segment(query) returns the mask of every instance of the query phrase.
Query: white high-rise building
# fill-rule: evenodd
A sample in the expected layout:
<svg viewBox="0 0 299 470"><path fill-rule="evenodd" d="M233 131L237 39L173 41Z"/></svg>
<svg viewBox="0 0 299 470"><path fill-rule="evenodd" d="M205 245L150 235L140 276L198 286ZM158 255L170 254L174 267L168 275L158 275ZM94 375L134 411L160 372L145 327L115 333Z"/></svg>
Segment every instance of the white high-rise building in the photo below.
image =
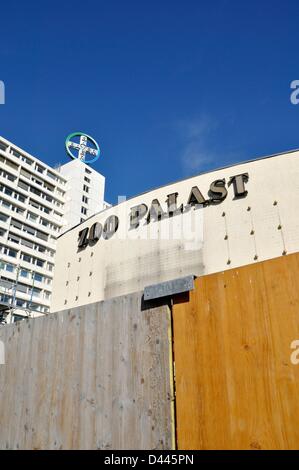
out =
<svg viewBox="0 0 299 470"><path fill-rule="evenodd" d="M108 205L104 201L105 178L80 160L73 160L54 169L0 136L0 321L13 322L28 316L33 317L48 313L50 309L52 285L57 237L73 226L83 221L95 213L104 210Z"/></svg>
<svg viewBox="0 0 299 470"><path fill-rule="evenodd" d="M64 214L65 224L64 231L83 221L89 216L105 208L104 197L105 181L105 177L88 166L78 159L71 161L60 167L59 174L67 180L67 189L65 197Z"/></svg>

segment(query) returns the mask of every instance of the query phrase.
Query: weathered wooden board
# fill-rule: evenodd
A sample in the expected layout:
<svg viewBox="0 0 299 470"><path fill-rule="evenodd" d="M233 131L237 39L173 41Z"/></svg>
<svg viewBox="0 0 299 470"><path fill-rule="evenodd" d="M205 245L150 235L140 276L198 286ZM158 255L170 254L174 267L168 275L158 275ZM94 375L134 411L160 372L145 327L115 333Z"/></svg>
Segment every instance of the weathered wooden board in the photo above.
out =
<svg viewBox="0 0 299 470"><path fill-rule="evenodd" d="M172 397L169 330L170 326L170 312L167 306L141 311L141 293L117 298L0 328L0 339L5 343L6 365L0 366L0 449L171 449L173 440L171 407Z"/></svg>
<svg viewBox="0 0 299 470"><path fill-rule="evenodd" d="M190 301L175 304L173 309L174 345L176 372L177 436L179 449L299 449L299 366L292 365L290 359L292 341L299 338L299 254L295 254L196 279L196 289L190 293Z"/></svg>

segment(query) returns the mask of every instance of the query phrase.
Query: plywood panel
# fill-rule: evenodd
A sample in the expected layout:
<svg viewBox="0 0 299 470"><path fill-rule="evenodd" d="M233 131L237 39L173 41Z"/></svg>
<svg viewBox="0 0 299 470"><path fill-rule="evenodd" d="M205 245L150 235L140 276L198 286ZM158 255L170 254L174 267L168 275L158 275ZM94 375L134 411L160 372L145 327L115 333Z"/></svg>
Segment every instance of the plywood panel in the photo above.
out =
<svg viewBox="0 0 299 470"><path fill-rule="evenodd" d="M196 280L196 289L190 293L190 301L178 301L173 307L174 346L176 377L177 433L179 449L299 449L299 366L292 365L290 359L292 341L299 338L299 253L203 277Z"/></svg>
<svg viewBox="0 0 299 470"><path fill-rule="evenodd" d="M141 311L141 294L134 294L102 302L0 328L0 339L5 343L6 365L0 367L0 449L171 449L173 440L171 406L173 397L170 376L170 343L169 338L170 312L167 306Z"/></svg>

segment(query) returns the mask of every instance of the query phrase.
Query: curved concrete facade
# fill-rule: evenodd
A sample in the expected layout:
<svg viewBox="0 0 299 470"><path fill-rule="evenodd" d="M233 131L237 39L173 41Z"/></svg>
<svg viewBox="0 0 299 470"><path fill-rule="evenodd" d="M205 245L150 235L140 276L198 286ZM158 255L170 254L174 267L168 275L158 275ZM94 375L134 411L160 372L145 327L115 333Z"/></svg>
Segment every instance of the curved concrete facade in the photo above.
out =
<svg viewBox="0 0 299 470"><path fill-rule="evenodd" d="M191 274L201 276L299 251L299 150L268 157L203 174L144 193L96 215L70 230L58 239L51 311L56 311L91 303L141 290L146 286ZM183 212L178 211L170 217L169 212L173 211L175 198L177 207L183 206ZM90 237L96 238L101 235L97 241L87 242ZM237 180L230 178L245 174ZM138 215L135 211L136 206L140 206ZM78 238L82 246L78 248Z"/></svg>

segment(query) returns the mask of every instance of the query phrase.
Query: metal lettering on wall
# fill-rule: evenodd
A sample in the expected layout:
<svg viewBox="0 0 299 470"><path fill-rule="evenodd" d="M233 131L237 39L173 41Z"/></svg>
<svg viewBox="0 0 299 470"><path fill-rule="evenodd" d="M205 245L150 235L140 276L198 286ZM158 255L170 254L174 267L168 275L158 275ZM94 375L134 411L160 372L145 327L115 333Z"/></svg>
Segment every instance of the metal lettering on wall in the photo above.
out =
<svg viewBox="0 0 299 470"><path fill-rule="evenodd" d="M188 198L185 205L181 204L178 208L177 200L178 196L177 192L167 195L166 202L166 210L164 210L158 199L153 199L149 208L144 202L130 208L130 216L129 225L130 230L137 229L142 221L149 223L152 221L158 221L164 218L174 216L186 212L193 207L204 207L221 203L228 196L228 192L225 179L217 179L211 183L208 193L208 197L204 197L200 190L197 186L192 187ZM103 224L96 222L91 227L87 227L79 232L78 246L81 250L89 244L95 243L101 238L108 240L117 232L119 225L119 218L115 215L110 215ZM248 182L249 177L248 172L230 177L227 186L233 186L234 199L238 199L247 196L247 191L244 184Z"/></svg>

